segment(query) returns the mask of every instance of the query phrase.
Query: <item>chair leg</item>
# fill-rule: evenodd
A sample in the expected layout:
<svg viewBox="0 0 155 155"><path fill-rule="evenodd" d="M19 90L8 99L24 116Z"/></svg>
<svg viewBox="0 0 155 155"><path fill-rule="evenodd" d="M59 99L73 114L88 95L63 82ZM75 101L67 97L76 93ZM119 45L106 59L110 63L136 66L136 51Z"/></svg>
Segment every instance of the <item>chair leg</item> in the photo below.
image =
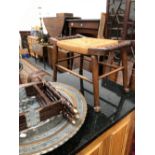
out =
<svg viewBox="0 0 155 155"><path fill-rule="evenodd" d="M100 111L99 96L99 73L98 68L99 70L98 57L96 56L91 56L92 62L92 78L93 84L94 98L94 109L97 113L98 112Z"/></svg>
<svg viewBox="0 0 155 155"><path fill-rule="evenodd" d="M34 57L35 57L35 62L37 65L37 62L36 53Z"/></svg>
<svg viewBox="0 0 155 155"><path fill-rule="evenodd" d="M68 59L67 61L68 67L71 71L73 67L73 59ZM67 56L68 58L73 56L74 55L73 52L69 52L68 54L67 52Z"/></svg>
<svg viewBox="0 0 155 155"><path fill-rule="evenodd" d="M79 74L82 75L83 75L83 55L80 55L80 61ZM83 79L80 78L80 90L83 95L84 95L84 88L83 83Z"/></svg>
<svg viewBox="0 0 155 155"><path fill-rule="evenodd" d="M46 63L44 55L43 57L43 62L45 71L46 69Z"/></svg>
<svg viewBox="0 0 155 155"><path fill-rule="evenodd" d="M106 63L111 65L113 61L114 57L114 52L109 52L108 58ZM110 71L112 69L110 67L106 66L105 68L105 72L103 73L106 73Z"/></svg>
<svg viewBox="0 0 155 155"><path fill-rule="evenodd" d="M67 63L67 68L71 69L70 68L70 60L68 58ZM67 58L71 57L70 56L70 52L67 53Z"/></svg>
<svg viewBox="0 0 155 155"><path fill-rule="evenodd" d="M123 85L125 92L128 92L129 91L128 84L128 60L126 48L122 48L121 50L122 64L124 68L123 71Z"/></svg>
<svg viewBox="0 0 155 155"><path fill-rule="evenodd" d="M73 67L73 63L74 59L70 59L70 68L72 71ZM71 58L73 55L74 57L74 53L70 53Z"/></svg>
<svg viewBox="0 0 155 155"><path fill-rule="evenodd" d="M56 67L58 60L58 48L55 44L53 47L53 54L54 52L53 57L54 55L53 64L53 81L57 81L57 65Z"/></svg>

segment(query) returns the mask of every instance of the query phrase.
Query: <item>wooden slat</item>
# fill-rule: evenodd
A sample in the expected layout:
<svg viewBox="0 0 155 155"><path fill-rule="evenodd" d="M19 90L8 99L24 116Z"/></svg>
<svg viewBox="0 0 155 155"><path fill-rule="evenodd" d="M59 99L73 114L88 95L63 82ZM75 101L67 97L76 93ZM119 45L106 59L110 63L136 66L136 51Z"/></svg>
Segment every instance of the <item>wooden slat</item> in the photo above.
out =
<svg viewBox="0 0 155 155"><path fill-rule="evenodd" d="M51 102L47 97L39 88L37 85L33 85L33 86L39 94L45 101L47 105L51 103Z"/></svg>
<svg viewBox="0 0 155 155"><path fill-rule="evenodd" d="M60 65L56 65L57 67L72 74L82 79L87 81L87 82L91 83L93 82L86 77L81 75L79 75L79 74L68 69Z"/></svg>
<svg viewBox="0 0 155 155"><path fill-rule="evenodd" d="M124 118L117 123L112 127L103 133L92 142L86 146L86 147L76 154L77 155L129 155L130 148L132 140L131 138L133 134L134 128L134 111L133 111ZM130 142L130 143L127 142L131 141Z"/></svg>
<svg viewBox="0 0 155 155"><path fill-rule="evenodd" d="M73 56L68 58L60 59L57 61L60 62L65 61L71 59L77 58L81 56L79 55L75 56Z"/></svg>
<svg viewBox="0 0 155 155"><path fill-rule="evenodd" d="M115 65L111 65L100 61L97 63L104 65L114 68L118 68L119 67Z"/></svg>
<svg viewBox="0 0 155 155"><path fill-rule="evenodd" d="M105 78L105 77L110 75L114 73L124 69L124 67L119 67L119 68L112 71L104 74L100 76L99 75L99 79Z"/></svg>
<svg viewBox="0 0 155 155"><path fill-rule="evenodd" d="M106 22L106 18L107 14L105 13L101 13L101 17L99 26L98 33L97 37L100 38L104 38L105 26Z"/></svg>

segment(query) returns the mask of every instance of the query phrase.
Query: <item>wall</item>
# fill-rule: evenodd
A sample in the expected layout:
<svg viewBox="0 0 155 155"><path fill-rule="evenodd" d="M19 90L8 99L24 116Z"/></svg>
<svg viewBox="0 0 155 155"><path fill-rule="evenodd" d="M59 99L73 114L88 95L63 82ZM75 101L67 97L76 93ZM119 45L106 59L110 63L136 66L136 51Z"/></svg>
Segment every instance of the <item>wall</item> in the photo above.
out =
<svg viewBox="0 0 155 155"><path fill-rule="evenodd" d="M106 0L21 0L18 5L20 6L19 9L19 30L30 30L31 28L31 26L39 25L39 11L38 7L40 6L42 7L41 11L41 15L45 17L50 16L56 16L56 13L66 12L70 12L74 14L74 16L82 17L84 19L99 19L100 17L100 13L106 11Z"/></svg>

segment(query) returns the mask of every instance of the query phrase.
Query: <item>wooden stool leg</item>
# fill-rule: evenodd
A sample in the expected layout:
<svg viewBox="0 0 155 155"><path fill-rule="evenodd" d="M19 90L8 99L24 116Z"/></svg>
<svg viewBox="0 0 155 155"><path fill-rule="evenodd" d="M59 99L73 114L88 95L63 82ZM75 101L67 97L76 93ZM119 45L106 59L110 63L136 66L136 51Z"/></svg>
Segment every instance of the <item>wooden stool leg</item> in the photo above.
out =
<svg viewBox="0 0 155 155"><path fill-rule="evenodd" d="M113 60L114 60L114 52L109 52L107 62L106 63L111 65ZM104 73L106 73L110 72L111 68L107 66L105 66ZM108 77L107 76L107 78L108 78Z"/></svg>
<svg viewBox="0 0 155 155"><path fill-rule="evenodd" d="M74 59L70 59L70 68L72 71L73 67L73 63ZM74 55L74 53L70 53L72 54L69 56L73 57Z"/></svg>
<svg viewBox="0 0 155 155"><path fill-rule="evenodd" d="M44 55L43 58L44 69L46 69L46 61Z"/></svg>
<svg viewBox="0 0 155 155"><path fill-rule="evenodd" d="M92 62L92 79L93 83L91 84L93 84L94 98L94 109L97 113L98 112L100 111L99 96L99 73L98 69L99 71L98 57L96 56L91 56Z"/></svg>
<svg viewBox="0 0 155 155"><path fill-rule="evenodd" d="M67 62L68 67L71 71L73 67L73 59L68 59ZM67 58L75 56L74 55L74 53L72 52L68 52L67 54Z"/></svg>
<svg viewBox="0 0 155 155"><path fill-rule="evenodd" d="M83 55L80 55L80 63L79 74L82 75L83 75ZM80 89L82 94L84 94L83 80L83 79L80 78Z"/></svg>
<svg viewBox="0 0 155 155"><path fill-rule="evenodd" d="M67 60L67 68L71 69L70 68L70 59ZM68 59L70 57L70 52L69 52L66 54Z"/></svg>
<svg viewBox="0 0 155 155"><path fill-rule="evenodd" d="M53 64L53 81L57 81L57 66L56 65L58 61L58 48L55 44L53 47L53 54L54 52L53 57L54 55Z"/></svg>
<svg viewBox="0 0 155 155"><path fill-rule="evenodd" d="M37 57L36 53L34 54L35 60L36 65L37 63L37 58L35 57Z"/></svg>
<svg viewBox="0 0 155 155"><path fill-rule="evenodd" d="M122 64L124 68L123 71L123 86L125 91L128 92L129 91L128 84L128 58L126 48L122 48L121 50Z"/></svg>

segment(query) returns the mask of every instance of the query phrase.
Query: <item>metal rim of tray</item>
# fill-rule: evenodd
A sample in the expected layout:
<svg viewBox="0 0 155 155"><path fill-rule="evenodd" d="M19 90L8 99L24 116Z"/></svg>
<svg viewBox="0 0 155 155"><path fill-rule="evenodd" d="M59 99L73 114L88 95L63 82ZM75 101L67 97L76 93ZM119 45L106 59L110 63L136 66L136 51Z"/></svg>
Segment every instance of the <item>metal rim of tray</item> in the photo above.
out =
<svg viewBox="0 0 155 155"><path fill-rule="evenodd" d="M51 151L57 148L63 144L75 135L81 127L84 122L87 112L87 104L85 99L83 95L78 90L71 86L61 83L55 82L51 82L52 85L59 91L65 95L76 104L80 115L80 118L74 126L61 116L60 115L50 119L49 122L44 124L47 129L47 131L41 133L41 135L37 134L34 133L37 131L33 131L31 132L35 134L28 139L21 139L19 143L19 154L22 155L30 155L30 154L34 155L38 155L46 153ZM57 122L56 123L56 126L52 128L48 129L48 127L53 126L53 121ZM33 83L29 84L25 84L20 86L20 88L27 86L32 84ZM37 133L39 130L38 128L38 130Z"/></svg>

